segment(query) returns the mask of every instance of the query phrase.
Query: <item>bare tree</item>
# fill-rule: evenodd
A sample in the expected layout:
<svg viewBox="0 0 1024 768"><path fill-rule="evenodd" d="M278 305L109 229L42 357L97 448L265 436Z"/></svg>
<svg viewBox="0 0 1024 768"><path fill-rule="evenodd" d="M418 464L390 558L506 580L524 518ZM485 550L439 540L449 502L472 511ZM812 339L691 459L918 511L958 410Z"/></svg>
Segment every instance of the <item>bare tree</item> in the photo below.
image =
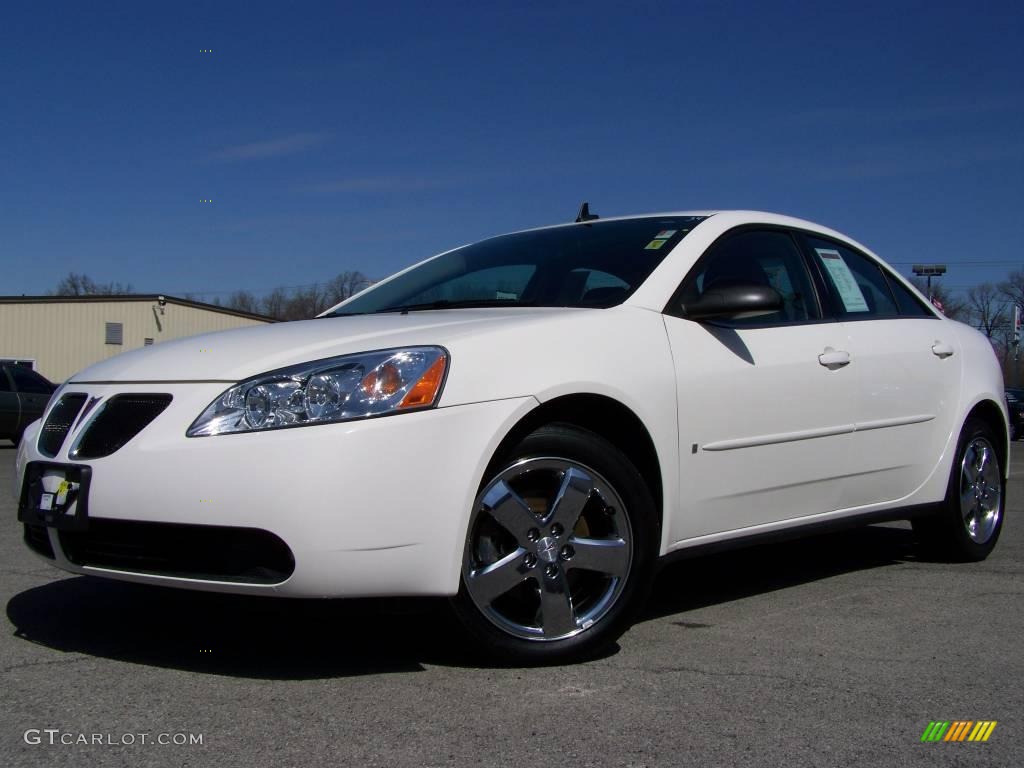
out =
<svg viewBox="0 0 1024 768"><path fill-rule="evenodd" d="M278 287L262 298L261 303L261 309L263 314L281 320L285 319L285 314L288 301L288 295L284 288Z"/></svg>
<svg viewBox="0 0 1024 768"><path fill-rule="evenodd" d="M227 300L226 307L236 310L255 314L259 312L259 301L253 293L243 290L239 290L231 294Z"/></svg>
<svg viewBox="0 0 1024 768"><path fill-rule="evenodd" d="M931 291L933 301L941 305L943 313L951 319L963 321L967 319L967 302L961 297L949 290L938 281L933 281ZM926 282L923 278L911 278L912 283L924 296L928 296Z"/></svg>
<svg viewBox="0 0 1024 768"><path fill-rule="evenodd" d="M123 295L131 293L133 287L129 284L123 284L119 282L97 283L85 274L80 274L70 271L58 284L56 288L52 291L52 295L63 296L112 295Z"/></svg>
<svg viewBox="0 0 1024 768"><path fill-rule="evenodd" d="M328 306L332 306L352 296L370 285L371 281L362 273L358 271L345 271L337 275L327 283L325 290Z"/></svg>
<svg viewBox="0 0 1024 768"><path fill-rule="evenodd" d="M998 285L999 292L1008 300L1012 303L1024 307L1024 270L1018 270L1010 273L1007 280Z"/></svg>
<svg viewBox="0 0 1024 768"><path fill-rule="evenodd" d="M992 283L985 283L968 289L967 298L967 304L970 323L981 331L991 340L1007 328L1009 320L1007 309L1008 305L998 289Z"/></svg>
<svg viewBox="0 0 1024 768"><path fill-rule="evenodd" d="M303 288L297 288L289 298L285 306L284 319L289 320L310 319L331 306L326 292L318 282Z"/></svg>

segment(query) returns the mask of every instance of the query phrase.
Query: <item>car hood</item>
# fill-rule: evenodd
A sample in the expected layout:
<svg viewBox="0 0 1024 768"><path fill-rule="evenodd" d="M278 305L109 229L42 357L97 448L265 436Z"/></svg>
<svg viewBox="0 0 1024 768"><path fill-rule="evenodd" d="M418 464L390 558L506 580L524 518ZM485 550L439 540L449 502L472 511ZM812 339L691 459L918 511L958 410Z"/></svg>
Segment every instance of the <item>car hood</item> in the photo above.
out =
<svg viewBox="0 0 1024 768"><path fill-rule="evenodd" d="M70 379L77 383L100 382L214 381L235 382L260 373L291 365L334 356L411 345L447 345L469 336L544 322L555 316L595 310L564 308L501 308L425 311L344 317L326 317L303 321L285 322L187 337L124 353L86 368Z"/></svg>

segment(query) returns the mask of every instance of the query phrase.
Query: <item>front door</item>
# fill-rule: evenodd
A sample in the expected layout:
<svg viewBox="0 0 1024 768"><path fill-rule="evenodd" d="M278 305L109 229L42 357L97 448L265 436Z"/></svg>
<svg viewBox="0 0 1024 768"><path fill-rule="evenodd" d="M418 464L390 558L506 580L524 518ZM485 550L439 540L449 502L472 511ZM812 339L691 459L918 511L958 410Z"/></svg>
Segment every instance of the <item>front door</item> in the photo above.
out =
<svg viewBox="0 0 1024 768"><path fill-rule="evenodd" d="M768 284L783 296L783 310L773 315L737 320L696 323L669 307L664 315L677 376L682 509L671 523L671 542L739 530L840 509L847 455L852 448L856 383L848 365L847 341L842 323L824 320L804 255L791 233L777 229L741 229L722 236L694 266L673 301L683 305L720 281Z"/></svg>

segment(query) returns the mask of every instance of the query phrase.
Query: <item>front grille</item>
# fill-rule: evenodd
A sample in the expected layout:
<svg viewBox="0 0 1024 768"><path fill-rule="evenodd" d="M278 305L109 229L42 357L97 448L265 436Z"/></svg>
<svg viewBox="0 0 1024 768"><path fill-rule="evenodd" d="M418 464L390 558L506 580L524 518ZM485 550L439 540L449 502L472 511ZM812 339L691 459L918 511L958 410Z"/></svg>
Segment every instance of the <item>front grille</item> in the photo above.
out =
<svg viewBox="0 0 1024 768"><path fill-rule="evenodd" d="M158 416L168 405L173 398L168 394L126 394L113 396L100 406L100 411L87 426L84 433L71 453L72 458L85 460L98 458L110 455L122 447Z"/></svg>
<svg viewBox="0 0 1024 768"><path fill-rule="evenodd" d="M46 528L45 526L38 525L24 524L24 540L27 546L33 551L49 559L55 559L55 557Z"/></svg>
<svg viewBox="0 0 1024 768"><path fill-rule="evenodd" d="M50 411L41 429L37 445L40 452L51 458L55 457L59 451L75 419L87 398L86 394L75 393L63 395Z"/></svg>
<svg viewBox="0 0 1024 768"><path fill-rule="evenodd" d="M79 566L92 566L131 572L214 581L260 584L275 584L285 581L294 571L294 558L290 549L279 537L265 530L233 527L131 521L91 518L86 531L59 531L60 544L68 560Z"/></svg>

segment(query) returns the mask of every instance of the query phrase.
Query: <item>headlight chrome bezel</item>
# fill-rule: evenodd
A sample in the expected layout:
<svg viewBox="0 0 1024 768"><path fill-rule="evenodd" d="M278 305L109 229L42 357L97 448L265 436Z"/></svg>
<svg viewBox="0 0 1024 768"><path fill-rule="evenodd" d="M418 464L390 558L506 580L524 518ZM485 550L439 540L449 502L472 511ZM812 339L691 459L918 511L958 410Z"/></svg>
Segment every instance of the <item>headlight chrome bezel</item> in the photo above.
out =
<svg viewBox="0 0 1024 768"><path fill-rule="evenodd" d="M208 437L257 433L312 426L353 422L433 409L440 401L451 365L451 355L445 347L438 345L412 345L329 357L276 369L246 378L223 391L199 414L186 431L186 437ZM255 389L267 391L269 386L277 384L292 388L288 404L282 411L294 416L293 406L308 406L308 385L315 379L321 381L332 374L349 373L360 367L355 385L345 395L337 414L321 418L306 418L289 422L253 426L247 415L248 396ZM387 368L387 376L399 375L399 387L381 395L381 377L377 372ZM432 396L424 403L403 404L415 391L419 392L418 399L423 399L425 393ZM401 378L403 365L414 367L413 375L405 380ZM354 402L347 413L344 408L358 391L361 399ZM373 394L362 388L372 375ZM418 365L407 358L421 356Z"/></svg>

